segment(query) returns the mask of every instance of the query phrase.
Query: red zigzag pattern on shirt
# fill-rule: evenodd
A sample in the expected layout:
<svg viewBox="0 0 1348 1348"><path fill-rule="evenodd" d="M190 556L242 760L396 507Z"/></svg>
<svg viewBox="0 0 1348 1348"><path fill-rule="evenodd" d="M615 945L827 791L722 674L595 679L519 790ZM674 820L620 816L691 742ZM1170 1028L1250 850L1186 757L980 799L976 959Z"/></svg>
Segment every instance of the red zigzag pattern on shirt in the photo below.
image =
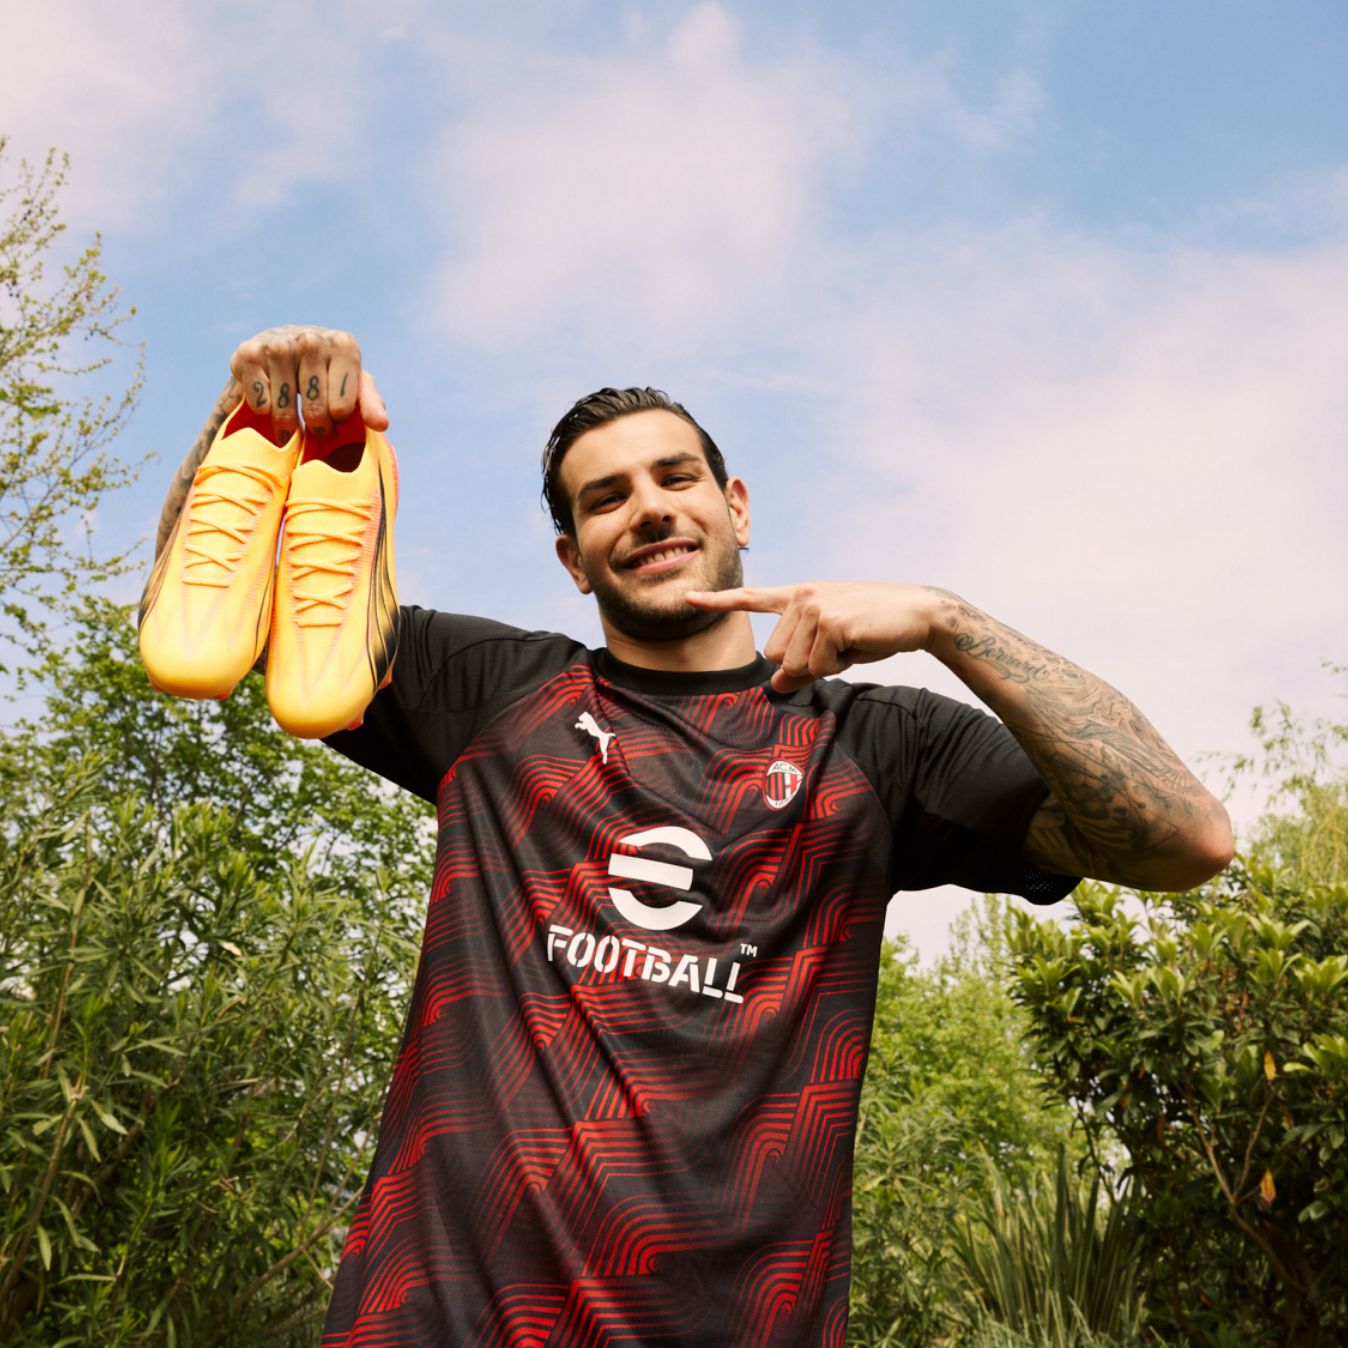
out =
<svg viewBox="0 0 1348 1348"><path fill-rule="evenodd" d="M885 886L867 857L874 794L849 759L830 751L831 716L801 716L756 689L671 702L630 695L577 665L498 716L445 775L439 801L440 846L411 1008L384 1110L375 1164L347 1236L324 1347L395 1348L437 1342L517 1347L844 1344L851 1147L874 993ZM673 824L707 840L712 862L688 862L698 917L678 929L654 933L624 920L611 903L609 861L629 834ZM547 959L543 935L554 925L657 947L669 956L740 963L738 1005L664 983ZM768 767L780 758L801 770L805 784L783 809L767 809L762 798ZM582 710L612 734L605 763L599 741L575 727ZM736 1266L727 1304L707 1300Z"/></svg>

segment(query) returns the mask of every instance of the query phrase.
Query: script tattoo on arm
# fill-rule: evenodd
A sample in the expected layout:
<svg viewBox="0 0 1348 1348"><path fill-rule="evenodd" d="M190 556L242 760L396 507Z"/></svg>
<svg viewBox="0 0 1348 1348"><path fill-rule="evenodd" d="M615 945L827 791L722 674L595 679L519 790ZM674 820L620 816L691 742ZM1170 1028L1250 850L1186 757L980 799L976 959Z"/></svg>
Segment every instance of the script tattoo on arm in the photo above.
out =
<svg viewBox="0 0 1348 1348"><path fill-rule="evenodd" d="M1031 822L1025 848L1027 859L1047 869L1148 888L1184 888L1200 881L1189 874L1220 869L1207 861L1222 850L1217 842L1228 825L1223 807L1196 779L1137 707L1109 684L945 591L933 651L1000 717L1030 757L1053 793Z"/></svg>
<svg viewBox="0 0 1348 1348"><path fill-rule="evenodd" d="M196 472L221 426L240 401L240 390L237 381L231 378L226 385L188 453L180 465L170 486L161 514L157 531L155 553L156 559L163 550L172 534L193 482Z"/></svg>

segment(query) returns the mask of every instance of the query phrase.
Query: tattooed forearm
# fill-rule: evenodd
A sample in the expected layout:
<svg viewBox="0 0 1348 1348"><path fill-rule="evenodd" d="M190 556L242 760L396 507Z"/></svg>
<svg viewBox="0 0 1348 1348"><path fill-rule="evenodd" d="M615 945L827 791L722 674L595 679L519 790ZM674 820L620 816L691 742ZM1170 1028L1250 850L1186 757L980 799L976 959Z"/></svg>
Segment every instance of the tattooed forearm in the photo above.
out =
<svg viewBox="0 0 1348 1348"><path fill-rule="evenodd" d="M963 632L955 637L956 650L973 658L991 661L1002 671L1003 676L1025 684L1046 670L1046 665L1026 661L1010 651L993 635L977 636Z"/></svg>
<svg viewBox="0 0 1348 1348"><path fill-rule="evenodd" d="M193 445L180 465L170 486L162 511L157 531L155 557L159 556L172 534L192 484L197 469L204 458L218 430L240 401L240 391L237 383L232 377L223 390Z"/></svg>
<svg viewBox="0 0 1348 1348"><path fill-rule="evenodd" d="M1229 826L1224 809L1193 776L1133 703L1110 685L947 592L942 591L930 648L1006 723L1048 784L1053 796L1033 819L1026 845L1027 857L1046 868L1150 888L1187 888L1219 869L1229 851Z"/></svg>

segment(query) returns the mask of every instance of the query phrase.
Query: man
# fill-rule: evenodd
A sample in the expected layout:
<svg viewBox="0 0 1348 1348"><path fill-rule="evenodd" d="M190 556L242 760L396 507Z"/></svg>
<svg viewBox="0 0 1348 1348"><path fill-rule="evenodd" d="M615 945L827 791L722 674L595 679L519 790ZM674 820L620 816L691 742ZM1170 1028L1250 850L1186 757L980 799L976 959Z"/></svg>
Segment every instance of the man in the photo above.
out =
<svg viewBox="0 0 1348 1348"><path fill-rule="evenodd" d="M392 684L374 699L359 730L332 735L330 745L437 804L440 835L422 955L371 1174L345 1244L324 1345L843 1345L849 1270L851 1149L873 1011L885 904L895 891L949 883L1055 901L1085 875L1152 889L1186 889L1216 874L1232 855L1228 818L1126 697L943 589L906 584L743 586L739 554L751 534L748 490L686 411L650 390L605 390L575 405L554 430L544 462L559 558L579 590L596 595L606 643L601 650L485 620L405 608ZM357 407L369 427L385 428L388 415L351 336L322 329L281 328L257 336L234 352L232 380L164 508L161 547L212 434L245 391L285 438L296 428L296 391L305 389L304 420L320 438ZM954 671L1001 720L923 691L824 678L901 651L926 651ZM755 652L749 612L780 615L762 656Z"/></svg>

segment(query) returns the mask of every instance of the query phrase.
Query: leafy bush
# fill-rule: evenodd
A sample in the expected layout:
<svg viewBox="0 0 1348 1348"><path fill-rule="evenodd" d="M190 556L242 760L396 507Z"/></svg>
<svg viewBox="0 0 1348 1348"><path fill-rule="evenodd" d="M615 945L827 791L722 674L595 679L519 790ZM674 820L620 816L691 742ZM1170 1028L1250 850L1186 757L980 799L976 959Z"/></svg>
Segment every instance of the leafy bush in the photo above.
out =
<svg viewBox="0 0 1348 1348"><path fill-rule="evenodd" d="M1023 1016L1002 987L1004 909L990 899L980 914L961 921L952 954L931 972L918 970L914 956L902 944L886 943L882 961L873 1038L861 1106L854 1169L853 1271L848 1342L865 1348L938 1342L950 1318L953 1290L947 1273L959 1214L973 1210L991 1183L985 1157L992 1156L1002 1174L1018 1181L1049 1165L1071 1122L1070 1111L1044 1094L1022 1042Z"/></svg>
<svg viewBox="0 0 1348 1348"><path fill-rule="evenodd" d="M1019 1332L994 1319L987 1319L956 1341L960 1348L1056 1348L1055 1342L1041 1334ZM1069 1336L1063 1340L1063 1348L1134 1348L1137 1340L1119 1340L1107 1335L1091 1332L1078 1317Z"/></svg>
<svg viewBox="0 0 1348 1348"><path fill-rule="evenodd" d="M129 649L135 637L122 615L100 605L87 613L83 657L56 671L46 721L0 740L0 778L8 807L0 825L0 1028L0 1341L46 1348L59 1343L232 1345L315 1342L346 1218L368 1166L375 1122L405 1010L432 847L424 806L370 789L371 777L322 748L283 738L272 725L255 678L223 705L170 703L149 691ZM199 773L204 794L215 761L232 807L190 803ZM81 752L82 739L112 746L123 731L120 755Z"/></svg>
<svg viewBox="0 0 1348 1348"><path fill-rule="evenodd" d="M988 1191L976 1213L959 1219L952 1248L975 1311L964 1310L969 1332L994 1324L1031 1336L1034 1343L1053 1348L1071 1348L1083 1341L1135 1342L1143 1317L1136 1270L1143 1229L1128 1194L1111 1199L1103 1191L1098 1173L1088 1183L1075 1176L1063 1151L1059 1153L1051 1187L1042 1173L1020 1187L1006 1183L989 1163Z"/></svg>
<svg viewBox="0 0 1348 1348"><path fill-rule="evenodd" d="M1348 904L1348 776L1323 780L1328 727L1308 755L1321 771L1290 779L1292 809L1268 818L1228 873L1189 895L1138 895L1139 919L1116 891L1091 884L1078 892L1078 923L1071 931L1024 917L1014 936L1015 996L1029 1013L1037 1057L1064 1100L1074 1105L1106 1169L1113 1147L1140 1188L1148 1246L1151 1323L1200 1344L1330 1344L1348 1337ZM1292 750L1286 723L1270 748Z"/></svg>

